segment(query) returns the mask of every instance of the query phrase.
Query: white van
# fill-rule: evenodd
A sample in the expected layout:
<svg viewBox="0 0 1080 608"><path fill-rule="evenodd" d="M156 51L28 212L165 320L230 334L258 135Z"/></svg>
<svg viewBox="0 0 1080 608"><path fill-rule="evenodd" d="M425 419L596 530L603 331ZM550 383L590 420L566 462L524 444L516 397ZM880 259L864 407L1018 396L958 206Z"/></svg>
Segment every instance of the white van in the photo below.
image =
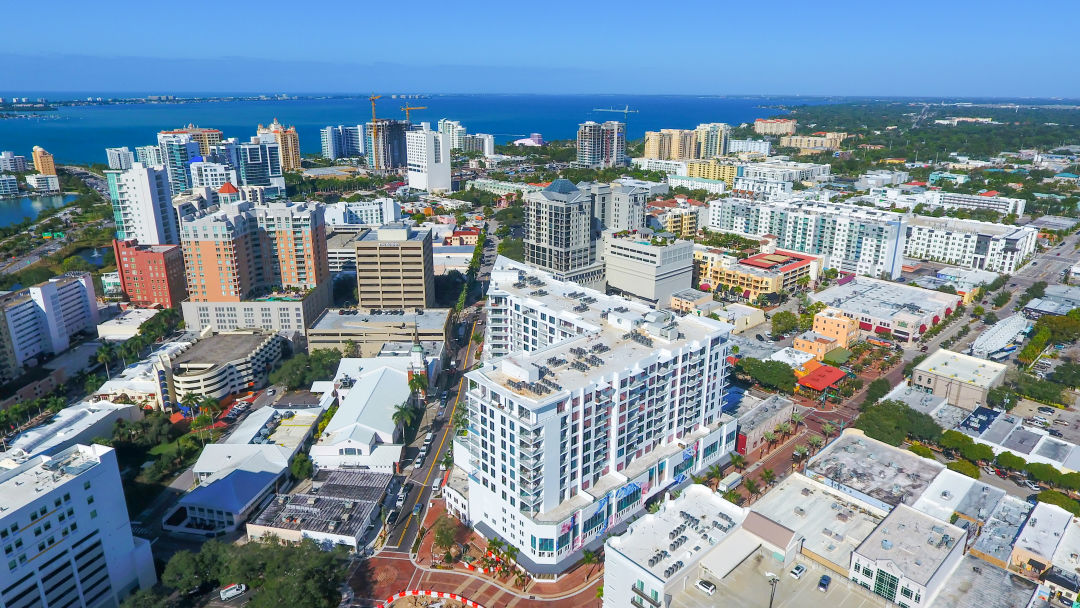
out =
<svg viewBox="0 0 1080 608"><path fill-rule="evenodd" d="M424 442L424 446L426 446L430 445L433 440L434 434L433 436L433 432L428 432L425 438Z"/></svg>
<svg viewBox="0 0 1080 608"><path fill-rule="evenodd" d="M232 584L222 588L219 592L219 596L222 601L227 601L243 595L247 590L246 586L242 584Z"/></svg>

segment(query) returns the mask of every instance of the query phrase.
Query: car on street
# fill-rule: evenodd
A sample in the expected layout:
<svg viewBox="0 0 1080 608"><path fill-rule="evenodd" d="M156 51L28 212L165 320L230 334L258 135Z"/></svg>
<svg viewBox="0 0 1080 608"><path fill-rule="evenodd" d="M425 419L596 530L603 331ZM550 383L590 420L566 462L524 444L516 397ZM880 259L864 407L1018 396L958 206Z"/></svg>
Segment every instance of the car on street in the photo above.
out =
<svg viewBox="0 0 1080 608"><path fill-rule="evenodd" d="M695 586L701 591L706 594L710 596L714 595L716 591L716 585L709 581L703 579L699 579Z"/></svg>
<svg viewBox="0 0 1080 608"><path fill-rule="evenodd" d="M1049 433L1052 437L1056 437L1060 438L1063 437L1063 433L1060 431L1056 429L1051 429L1050 428Z"/></svg>
<svg viewBox="0 0 1080 608"><path fill-rule="evenodd" d="M1023 483L1024 486L1032 490L1037 492L1043 490L1038 484L1031 480L1025 480Z"/></svg>
<svg viewBox="0 0 1080 608"><path fill-rule="evenodd" d="M797 580L802 578L801 577L807 570L806 566L802 564L798 564L789 572L790 576Z"/></svg>
<svg viewBox="0 0 1080 608"><path fill-rule="evenodd" d="M1004 479L1008 478L1008 474L1004 471L999 468L994 470L994 473L999 477Z"/></svg>
<svg viewBox="0 0 1080 608"><path fill-rule="evenodd" d="M421 514L422 508L422 504L419 502L417 502L413 509L412 513L414 516L418 516Z"/></svg>
<svg viewBox="0 0 1080 608"><path fill-rule="evenodd" d="M756 334L755 338L759 341L764 342L765 340L765 338L761 335L763 334Z"/></svg>
<svg viewBox="0 0 1080 608"><path fill-rule="evenodd" d="M827 592L831 581L831 577L827 575L822 575L818 582L817 589L822 592Z"/></svg>

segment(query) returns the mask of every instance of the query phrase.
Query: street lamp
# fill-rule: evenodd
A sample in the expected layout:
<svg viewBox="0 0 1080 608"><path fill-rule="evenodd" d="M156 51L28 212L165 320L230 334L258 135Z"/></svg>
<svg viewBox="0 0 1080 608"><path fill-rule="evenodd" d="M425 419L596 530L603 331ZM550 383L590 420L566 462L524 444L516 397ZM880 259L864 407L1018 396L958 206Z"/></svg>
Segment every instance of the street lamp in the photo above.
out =
<svg viewBox="0 0 1080 608"><path fill-rule="evenodd" d="M766 572L765 575L769 580L769 583L771 587L769 606L769 608L773 608L773 604L775 595L776 587L780 579L777 575L771 572Z"/></svg>

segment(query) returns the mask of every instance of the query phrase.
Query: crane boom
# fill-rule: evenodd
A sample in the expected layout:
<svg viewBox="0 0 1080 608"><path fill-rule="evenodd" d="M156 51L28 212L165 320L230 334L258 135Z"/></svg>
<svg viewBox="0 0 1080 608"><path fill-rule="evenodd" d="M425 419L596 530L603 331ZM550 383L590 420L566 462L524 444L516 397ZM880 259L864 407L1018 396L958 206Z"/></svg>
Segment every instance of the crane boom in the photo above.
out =
<svg viewBox="0 0 1080 608"><path fill-rule="evenodd" d="M375 102L383 96L380 95L369 96L372 113L372 144L370 152L372 155L372 168L378 170L379 168L378 155L378 145L377 141L378 129L376 114L376 106Z"/></svg>
<svg viewBox="0 0 1080 608"><path fill-rule="evenodd" d="M630 109L627 104L623 109L613 108L594 108L593 111L596 112L607 112L620 113L624 114L624 123L628 118L628 113L638 113L640 110Z"/></svg>
<svg viewBox="0 0 1080 608"><path fill-rule="evenodd" d="M429 108L425 106L416 106L414 107L406 105L400 109L405 112L406 116L406 121L411 123L410 116L410 110L423 110Z"/></svg>

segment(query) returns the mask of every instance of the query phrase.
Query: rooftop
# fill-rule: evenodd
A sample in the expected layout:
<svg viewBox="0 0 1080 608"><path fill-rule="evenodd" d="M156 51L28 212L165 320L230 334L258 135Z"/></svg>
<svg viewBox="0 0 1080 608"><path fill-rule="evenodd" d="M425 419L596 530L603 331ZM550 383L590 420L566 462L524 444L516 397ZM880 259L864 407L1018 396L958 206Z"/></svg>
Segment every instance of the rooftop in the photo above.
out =
<svg viewBox="0 0 1080 608"><path fill-rule="evenodd" d="M891 512L857 549L858 554L874 561L883 560L891 561L906 577L921 585L927 585L957 544L965 542L966 534L961 528L929 516L905 505L899 505Z"/></svg>
<svg viewBox="0 0 1080 608"><path fill-rule="evenodd" d="M916 227L925 227L939 230L986 235L1003 238L1021 238L1029 234L1034 234L1032 226L1017 226L967 219L960 219L948 217L937 217L921 215L908 215L908 225Z"/></svg>
<svg viewBox="0 0 1080 608"><path fill-rule="evenodd" d="M960 562L948 580L948 584L943 585L929 608L1011 608L1029 605L1037 587L1035 583L967 554Z"/></svg>
<svg viewBox="0 0 1080 608"><path fill-rule="evenodd" d="M631 524L623 535L610 538L607 542L609 548L617 551L661 580L666 581L683 573L684 569L690 568L715 545L738 527L745 517L743 509L721 498L705 486L695 484L687 487L677 499L665 501L658 512L643 515Z"/></svg>
<svg viewBox="0 0 1080 608"><path fill-rule="evenodd" d="M918 317L924 317L931 314L939 315L945 309L951 309L959 303L959 296L944 293L882 280L859 276L845 284L831 287L809 296L814 300L855 315L861 314L878 319L890 319L904 313Z"/></svg>
<svg viewBox="0 0 1080 608"><path fill-rule="evenodd" d="M851 553L878 525L884 516L883 512L871 510L841 493L796 472L788 477L754 503L752 510L793 530L802 536L804 548L844 568L849 566Z"/></svg>
<svg viewBox="0 0 1080 608"><path fill-rule="evenodd" d="M973 521L984 521L988 519L1006 493L1002 490L950 470L944 470L939 474L913 506L916 509L944 521L949 521L955 512Z"/></svg>
<svg viewBox="0 0 1080 608"><path fill-rule="evenodd" d="M72 441L82 441L88 443L95 437L104 433L106 429L111 429L115 420L121 418L130 420L137 418L140 414L137 406L132 404L119 404L104 400L85 400L60 410L50 420L20 433L16 439L7 445L7 451L0 453L0 468L24 461L30 457L64 449L70 446Z"/></svg>
<svg viewBox="0 0 1080 608"><path fill-rule="evenodd" d="M937 396L914 387L905 383L902 383L893 388L894 389L883 398L886 400L894 400L899 401L917 411L931 416L946 402L946 398L942 396ZM953 428L951 425L943 428ZM964 411L965 417L968 412Z"/></svg>
<svg viewBox="0 0 1080 608"><path fill-rule="evenodd" d="M98 465L103 454L113 448L94 444L72 446L52 456L41 455L28 460L8 470L0 469L0 512L17 509L36 499L44 493L68 483L74 478Z"/></svg>
<svg viewBox="0 0 1080 608"><path fill-rule="evenodd" d="M241 332L219 333L200 340L173 360L174 366L181 366L185 364L210 365L221 365L247 357L274 333L255 330Z"/></svg>
<svg viewBox="0 0 1080 608"><path fill-rule="evenodd" d="M984 523L980 534L971 549L1002 562L1008 562L1012 551L1013 542L1020 530L1024 525L1033 508L1031 504L1017 497L1006 495L998 504L990 516Z"/></svg>
<svg viewBox="0 0 1080 608"><path fill-rule="evenodd" d="M772 395L738 417L739 431L745 433L750 432L762 425L768 423L785 411L789 414L794 411L794 403L779 395Z"/></svg>
<svg viewBox="0 0 1080 608"><path fill-rule="evenodd" d="M920 497L934 479L945 467L941 464L867 437L858 430L849 429L811 460L807 468L807 476L820 481L828 480L873 498L887 505L912 504Z"/></svg>
<svg viewBox="0 0 1080 608"><path fill-rule="evenodd" d="M360 332L367 330L384 331L387 326L395 326L410 330L414 327L421 331L437 331L446 326L447 319L450 314L450 309L436 308L434 309L423 309L419 312L399 310L375 313L364 313L351 309L327 309L317 320L311 330L318 331L355 331Z"/></svg>
<svg viewBox="0 0 1080 608"><path fill-rule="evenodd" d="M1071 514L1058 506L1040 502L1033 509L1026 523L1018 535L1014 544L1014 548L1021 548L1035 555L1044 557L1048 559L1052 558L1058 546L1064 537L1066 529L1072 519Z"/></svg>
<svg viewBox="0 0 1080 608"><path fill-rule="evenodd" d="M1003 375L1007 367L1006 365L944 349L937 349L915 368L915 372L931 373L980 388L987 389L993 386Z"/></svg>
<svg viewBox="0 0 1080 608"><path fill-rule="evenodd" d="M392 420L394 409L409 399L411 392L407 383L410 357L347 358L341 360L333 383L338 387L339 408L327 425L318 440L319 444L334 444L350 440L369 445L376 443L394 443L394 436L397 426Z"/></svg>
<svg viewBox="0 0 1080 608"><path fill-rule="evenodd" d="M343 249L351 251L355 251L355 244L357 240L371 231L364 229L357 232L336 232L327 238L327 250L339 250Z"/></svg>
<svg viewBox="0 0 1080 608"><path fill-rule="evenodd" d="M798 380L798 384L819 392L824 391L835 385L846 377L847 373L837 368L827 365L822 365Z"/></svg>
<svg viewBox="0 0 1080 608"><path fill-rule="evenodd" d="M811 264L817 257L804 254L777 250L773 253L764 253L755 255L739 261L740 264L774 272L789 272L797 268Z"/></svg>

